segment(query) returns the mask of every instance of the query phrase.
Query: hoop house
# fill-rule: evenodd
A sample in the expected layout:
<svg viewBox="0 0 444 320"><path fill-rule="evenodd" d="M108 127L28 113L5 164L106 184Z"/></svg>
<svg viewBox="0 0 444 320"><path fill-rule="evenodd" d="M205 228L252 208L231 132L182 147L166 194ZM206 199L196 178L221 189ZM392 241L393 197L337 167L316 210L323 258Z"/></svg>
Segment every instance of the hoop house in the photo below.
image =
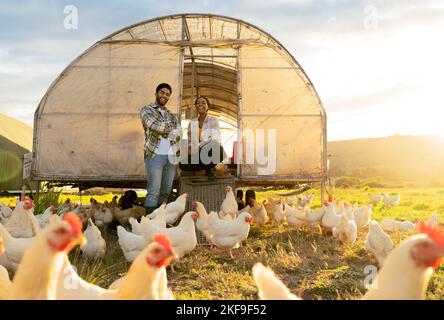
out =
<svg viewBox="0 0 444 320"><path fill-rule="evenodd" d="M35 180L43 180L124 184L131 181L145 183L146 178L143 157L144 134L139 115L141 107L154 100L155 87L163 81L172 85L173 92L167 107L179 117L182 122L194 115L194 100L199 95L207 96L211 102L211 113L236 130L234 135L237 142L237 181L242 184L270 184L314 181L323 182L327 178L326 143L326 114L314 87L301 67L288 51L273 37L248 23L233 18L204 14L180 14L145 21L125 28L97 42L71 63L52 84L42 99L35 113L33 152L34 156L32 173ZM264 170L274 160L274 170ZM226 152L231 155L229 147Z"/></svg>

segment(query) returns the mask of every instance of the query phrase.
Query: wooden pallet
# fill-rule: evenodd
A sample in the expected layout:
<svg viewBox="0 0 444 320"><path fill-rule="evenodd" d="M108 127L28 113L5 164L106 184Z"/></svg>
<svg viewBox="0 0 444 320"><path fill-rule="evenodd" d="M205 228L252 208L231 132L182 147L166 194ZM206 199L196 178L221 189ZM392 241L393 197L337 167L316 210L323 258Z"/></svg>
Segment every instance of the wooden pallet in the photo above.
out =
<svg viewBox="0 0 444 320"><path fill-rule="evenodd" d="M188 192L188 198L185 212L193 210L192 201L196 200L203 203L208 213L212 211L216 211L218 212L226 195L225 188L230 185L235 193L235 176L227 176L215 177L215 181L209 181L207 177L197 176L185 176L179 178L179 195ZM196 229L197 240L199 245L209 245L205 237L200 231Z"/></svg>

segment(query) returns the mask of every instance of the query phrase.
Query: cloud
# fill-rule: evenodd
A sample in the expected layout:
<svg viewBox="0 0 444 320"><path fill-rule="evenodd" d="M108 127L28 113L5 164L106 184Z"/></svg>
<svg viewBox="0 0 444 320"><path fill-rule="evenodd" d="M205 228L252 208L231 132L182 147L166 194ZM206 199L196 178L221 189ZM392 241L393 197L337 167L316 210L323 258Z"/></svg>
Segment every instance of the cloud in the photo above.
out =
<svg viewBox="0 0 444 320"><path fill-rule="evenodd" d="M413 121L397 118L395 123L381 119L378 128L364 123L364 114L369 113L369 119L378 120L373 110L380 112L388 108L392 117L401 110L406 113L408 119L414 119L415 106L426 100L428 113L434 114L440 97L444 50L441 38L444 31L444 5L439 0L405 0L401 2L376 0L302 0L254 1L240 0L162 1L85 1L25 0L19 3L11 0L2 2L0 9L0 27L3 31L0 35L0 82L8 84L0 88L0 111L32 124L33 112L49 85L70 62L97 41L126 26L145 20L169 14L206 12L234 17L250 23L269 33L285 46L306 71L320 95L328 114L330 137L363 136L403 129L408 131ZM66 30L63 26L64 15L63 7L71 3L78 8L79 26L78 30ZM376 29L366 29L365 24L369 14L368 5L376 9L378 23ZM355 128L347 132L344 118Z"/></svg>

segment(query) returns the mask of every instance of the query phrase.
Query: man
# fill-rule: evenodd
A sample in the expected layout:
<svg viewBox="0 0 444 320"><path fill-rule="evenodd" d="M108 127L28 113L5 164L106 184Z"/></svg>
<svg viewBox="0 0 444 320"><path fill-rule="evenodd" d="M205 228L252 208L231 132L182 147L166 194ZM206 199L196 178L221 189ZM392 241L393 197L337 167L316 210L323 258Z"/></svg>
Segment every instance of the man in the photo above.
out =
<svg viewBox="0 0 444 320"><path fill-rule="evenodd" d="M143 107L140 112L140 115L145 132L144 156L148 182L147 187L147 194L145 202L146 212L150 213L164 202L166 202L170 194L176 170L176 164L169 160L169 155L173 152L171 147L176 141L170 137L173 130L177 129L178 125L177 117L168 110L166 106L172 92L171 85L164 83L157 85L155 96L155 102Z"/></svg>

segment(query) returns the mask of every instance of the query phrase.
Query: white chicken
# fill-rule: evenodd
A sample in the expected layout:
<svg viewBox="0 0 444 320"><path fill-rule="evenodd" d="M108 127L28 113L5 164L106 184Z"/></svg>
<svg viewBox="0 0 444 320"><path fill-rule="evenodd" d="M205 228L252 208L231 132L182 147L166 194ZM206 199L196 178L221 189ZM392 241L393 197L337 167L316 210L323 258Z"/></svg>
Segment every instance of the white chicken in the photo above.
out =
<svg viewBox="0 0 444 320"><path fill-rule="evenodd" d="M2 216L4 215L0 214L0 224L5 225L6 225L6 224L8 220L9 219Z"/></svg>
<svg viewBox="0 0 444 320"><path fill-rule="evenodd" d="M129 223L131 227L131 232L134 234L138 235L142 235L142 230L140 224L135 218L131 217L128 220Z"/></svg>
<svg viewBox="0 0 444 320"><path fill-rule="evenodd" d="M248 205L246 206L240 210L239 209L238 215L242 212L250 212L251 208L250 205ZM254 200L253 198L252 200ZM264 201L265 203L265 200Z"/></svg>
<svg viewBox="0 0 444 320"><path fill-rule="evenodd" d="M370 223L372 211L372 207L373 205L371 204L367 206L365 205L360 208L358 206L356 202L355 205L353 212L354 219L359 230L365 227Z"/></svg>
<svg viewBox="0 0 444 320"><path fill-rule="evenodd" d="M168 266L173 258L177 258L172 245L169 238L163 234L158 234L154 236L153 242L144 249L131 266L126 276L114 286L118 289L118 294L117 298L123 300L133 299L156 300L169 300L173 299L173 293L167 288L166 266Z"/></svg>
<svg viewBox="0 0 444 320"><path fill-rule="evenodd" d="M311 211L310 210L309 207L299 208L293 208L286 204L285 205L285 213L287 224L295 228L299 228L302 226L307 224L306 218L307 216L307 212Z"/></svg>
<svg viewBox="0 0 444 320"><path fill-rule="evenodd" d="M151 277L153 283L157 282L157 292L153 291L151 286L148 286L148 292L151 292L152 299L165 300L174 300L174 296L172 292L168 287L167 273L164 265L157 274L157 278L155 277ZM125 277L120 278L113 282L109 288L111 290L120 289L123 283L127 276L123 276ZM152 263L152 267L156 266ZM135 291L130 291L133 292Z"/></svg>
<svg viewBox="0 0 444 320"><path fill-rule="evenodd" d="M166 211L167 204L163 204L155 211L157 211L155 217L151 219L151 222L155 225L156 225L160 228L166 228L167 226L167 209ZM142 219L149 219L146 217L142 217Z"/></svg>
<svg viewBox="0 0 444 320"><path fill-rule="evenodd" d="M127 275L114 282L109 289L105 289L93 284L87 282L80 277L70 263L66 256L63 270L58 280L57 295L57 299L64 300L85 300L136 299L168 299L168 294L172 294L167 286L166 273L165 268L175 256L168 239L162 235L157 235L154 242L147 246L137 257L132 264Z"/></svg>
<svg viewBox="0 0 444 320"><path fill-rule="evenodd" d="M50 217L55 213L56 213L57 209L55 206L50 206L45 210L43 214L35 216L39 224L39 227L42 229L46 227L48 225Z"/></svg>
<svg viewBox="0 0 444 320"><path fill-rule="evenodd" d="M4 226L0 224L0 237L3 238L3 243L5 250L5 254L0 256L0 265L2 265L11 272L15 272L18 267L27 248L29 248L35 238L16 238L11 235Z"/></svg>
<svg viewBox="0 0 444 320"><path fill-rule="evenodd" d="M58 221L50 225L44 230L40 232L32 244L26 251L19 267L14 277L10 297L11 299L18 300L24 299L27 300L34 299L38 300L45 299L56 299L57 281L63 265L64 257L77 244L81 244L85 241L82 232L82 224L80 220L74 213L71 212L66 214L63 221Z"/></svg>
<svg viewBox="0 0 444 320"><path fill-rule="evenodd" d="M2 266L0 264L0 301L8 299L10 293L12 288L12 283L9 277L8 271Z"/></svg>
<svg viewBox="0 0 444 320"><path fill-rule="evenodd" d="M296 197L286 197L285 200L285 204L287 204L292 207L293 207L297 204L298 200Z"/></svg>
<svg viewBox="0 0 444 320"><path fill-rule="evenodd" d="M73 212L81 219L83 224L86 225L88 221L88 219L93 218L93 216L90 211L90 207L89 206L85 206L81 204L76 204L78 205L74 205L72 211Z"/></svg>
<svg viewBox="0 0 444 320"><path fill-rule="evenodd" d="M387 257L384 264L375 279L376 285L368 290L362 299L375 300L406 300L425 299L426 292L429 281L433 273L433 269L438 267L442 263L444 255L444 235L443 231L423 224L419 228L421 234L415 235L405 240L392 251Z"/></svg>
<svg viewBox="0 0 444 320"><path fill-rule="evenodd" d="M364 246L366 252L373 255L377 259L379 266L383 265L385 259L393 248L393 243L391 239L384 231L376 220L371 220L369 227L369 231L367 237L365 241Z"/></svg>
<svg viewBox="0 0 444 320"><path fill-rule="evenodd" d="M269 220L269 218L266 210L263 203L259 203L255 201L257 200L251 199L251 203L254 205L246 211L249 212L252 216L254 221L261 229Z"/></svg>
<svg viewBox="0 0 444 320"><path fill-rule="evenodd" d="M11 215L13 210L7 205L3 203L0 203L0 214L3 218L8 219Z"/></svg>
<svg viewBox="0 0 444 320"><path fill-rule="evenodd" d="M134 234L125 230L125 228L119 225L118 227L117 225L118 242L123 252L125 259L129 262L133 262L139 254L146 246L149 242L141 235Z"/></svg>
<svg viewBox="0 0 444 320"><path fill-rule="evenodd" d="M427 287L434 269L438 267L444 260L444 231L423 224L419 229L422 234L413 236L405 240L392 251L387 257L384 265L380 270L375 280L375 285L370 288L362 298L364 300L414 300L425 299ZM291 300L300 299L299 297L291 293L283 283L275 277L273 272L259 263L253 267L253 277L259 290L259 299Z"/></svg>
<svg viewBox="0 0 444 320"><path fill-rule="evenodd" d="M222 218L226 216L226 215L230 215L234 220L237 216L238 212L238 205L233 191L231 186L227 186L225 190L226 194L225 198L222 203L220 208L219 215Z"/></svg>
<svg viewBox="0 0 444 320"><path fill-rule="evenodd" d="M90 203L91 201L90 211L94 219L94 221L97 227L105 227L108 225L113 221L114 217L112 212L107 202L104 204L99 204L95 199L91 198Z"/></svg>
<svg viewBox="0 0 444 320"><path fill-rule="evenodd" d="M322 219L325 213L325 206L322 206L322 207L315 211L307 210L306 219L307 226L311 228L317 228L321 225Z"/></svg>
<svg viewBox="0 0 444 320"><path fill-rule="evenodd" d="M22 200L18 201L16 206L8 220L5 226L8 231L13 237L22 238L28 238L36 236L40 229L39 224L33 213L33 200L26 197Z"/></svg>
<svg viewBox="0 0 444 320"><path fill-rule="evenodd" d="M168 203L165 209L166 210L165 215L166 213L166 221L167 225L171 225L175 223L185 211L187 196L188 198L188 193L184 193L175 200L174 202ZM148 218L153 219L158 214L159 210L154 210L151 214L147 215Z"/></svg>
<svg viewBox="0 0 444 320"><path fill-rule="evenodd" d="M208 214L203 204L196 200L192 200L192 205L195 209L197 213L196 227L199 231L203 233L203 234L207 240L208 241L210 241L210 236L208 232Z"/></svg>
<svg viewBox="0 0 444 320"><path fill-rule="evenodd" d="M382 194L379 194L373 195L369 193L368 194L368 195L372 204L376 204L381 202L383 201L383 197Z"/></svg>
<svg viewBox="0 0 444 320"><path fill-rule="evenodd" d="M308 206L309 207L313 201L314 199L314 193L309 193L311 194L302 195L304 194L299 195L298 200L298 204L300 207L304 207Z"/></svg>
<svg viewBox="0 0 444 320"><path fill-rule="evenodd" d="M278 205L280 203L279 200L268 197L266 202L263 202L264 206L266 211L269 216L273 217L277 207L275 206Z"/></svg>
<svg viewBox="0 0 444 320"><path fill-rule="evenodd" d="M283 209L282 204L282 200L278 200L278 203L274 205L274 210L272 210L273 214L272 215L273 223L281 229L286 220L285 212Z"/></svg>
<svg viewBox="0 0 444 320"><path fill-rule="evenodd" d="M67 256L65 254L61 270L58 277L57 281L56 300L107 300L116 299L117 295L117 290L108 290L87 282L78 275L75 268L71 264Z"/></svg>
<svg viewBox="0 0 444 320"><path fill-rule="evenodd" d="M294 294L276 277L274 273L271 269L266 267L260 263L256 263L253 267L252 272L255 283L258 288L258 295L259 299L264 300L301 300L301 298Z"/></svg>
<svg viewBox="0 0 444 320"><path fill-rule="evenodd" d="M383 198L384 205L389 206L387 207L398 206L400 201L400 196L399 194L391 196L384 192L381 193L381 194Z"/></svg>
<svg viewBox="0 0 444 320"><path fill-rule="evenodd" d="M230 255L233 259L231 249L239 248L241 242L247 238L249 234L250 228L250 224L253 220L250 214L246 212L241 213L236 219L231 221L224 220L220 220L216 212L211 212L208 217L208 232L210 235L211 243L218 247L228 249L230 250Z"/></svg>
<svg viewBox="0 0 444 320"><path fill-rule="evenodd" d="M381 225L382 229L387 232L399 232L414 231L416 226L413 222L407 221L399 221L392 219L387 218L382 220Z"/></svg>
<svg viewBox="0 0 444 320"><path fill-rule="evenodd" d="M161 233L166 235L170 239L172 247L177 256L181 258L193 250L194 250L197 244L197 240L194 220L197 220L198 215L195 211L191 211L184 214L180 222L176 227L166 228L161 228L154 224L149 220L145 220L141 222L143 236L149 243L153 241L155 234Z"/></svg>
<svg viewBox="0 0 444 320"><path fill-rule="evenodd" d="M9 277L8 271L2 266L0 264L0 300L4 300L8 298L10 292L12 287L12 283ZM0 256L4 255L5 249L2 237L0 237Z"/></svg>
<svg viewBox="0 0 444 320"><path fill-rule="evenodd" d="M83 252L83 256L92 259L97 259L101 258L105 256L106 248L106 243L101 234L101 232L97 226L93 223L92 219L88 219L88 225L84 233L84 235L87 241L85 245L81 247L81 251Z"/></svg>
<svg viewBox="0 0 444 320"><path fill-rule="evenodd" d="M327 233L332 232L332 229L338 225L340 221L341 217L341 215L337 214L336 210L335 209L335 203L332 197L332 195L329 195L329 197L328 202L324 202L325 210L325 214L323 215L321 223L322 229L326 231Z"/></svg>
<svg viewBox="0 0 444 320"><path fill-rule="evenodd" d="M57 209L57 214L63 219L66 213L73 211L72 210L72 208L73 204L72 204L70 199L69 198L65 200L65 202L60 205Z"/></svg>
<svg viewBox="0 0 444 320"><path fill-rule="evenodd" d="M348 219L350 220L354 220L355 219L354 214L354 209L352 208L351 207L349 203L347 201L345 204L340 200L338 200L338 208L337 212L338 214L342 214L344 213L346 214ZM354 204L357 206L357 203Z"/></svg>
<svg viewBox="0 0 444 320"><path fill-rule="evenodd" d="M337 239L342 243L344 244L351 245L356 241L357 237L357 228L356 224L354 220L349 220L346 214L344 212L341 216L340 222L337 226L332 229L333 237Z"/></svg>

